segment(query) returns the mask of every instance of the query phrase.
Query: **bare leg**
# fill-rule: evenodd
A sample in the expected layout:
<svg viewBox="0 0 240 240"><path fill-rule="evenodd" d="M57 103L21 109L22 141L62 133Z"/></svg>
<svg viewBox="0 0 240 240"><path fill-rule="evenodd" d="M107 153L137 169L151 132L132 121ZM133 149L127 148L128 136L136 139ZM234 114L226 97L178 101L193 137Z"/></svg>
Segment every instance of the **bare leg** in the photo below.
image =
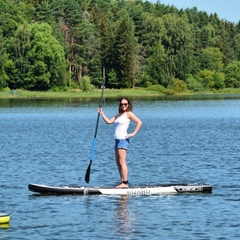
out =
<svg viewBox="0 0 240 240"><path fill-rule="evenodd" d="M128 152L124 149L118 149L115 151L116 159L116 163L118 167L118 168L122 183L119 185L115 187L117 188L128 187L128 184L122 182L127 182L128 180L128 169L126 161L127 153Z"/></svg>
<svg viewBox="0 0 240 240"><path fill-rule="evenodd" d="M119 163L119 158L120 158L118 150L117 149L115 150L116 162L118 169L121 180L122 183L123 180L121 170L120 161Z"/></svg>

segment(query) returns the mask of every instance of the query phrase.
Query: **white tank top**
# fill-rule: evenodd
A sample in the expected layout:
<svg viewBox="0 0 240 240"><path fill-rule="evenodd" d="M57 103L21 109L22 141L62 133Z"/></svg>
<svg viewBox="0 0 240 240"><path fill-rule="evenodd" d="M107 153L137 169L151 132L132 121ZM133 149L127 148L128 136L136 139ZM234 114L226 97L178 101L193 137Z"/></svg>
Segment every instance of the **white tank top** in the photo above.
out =
<svg viewBox="0 0 240 240"><path fill-rule="evenodd" d="M128 118L127 117L127 113L124 113L124 114L120 116L116 119L114 123L115 123L115 131L114 138L117 139L126 139L127 131L128 128L130 123L130 119Z"/></svg>

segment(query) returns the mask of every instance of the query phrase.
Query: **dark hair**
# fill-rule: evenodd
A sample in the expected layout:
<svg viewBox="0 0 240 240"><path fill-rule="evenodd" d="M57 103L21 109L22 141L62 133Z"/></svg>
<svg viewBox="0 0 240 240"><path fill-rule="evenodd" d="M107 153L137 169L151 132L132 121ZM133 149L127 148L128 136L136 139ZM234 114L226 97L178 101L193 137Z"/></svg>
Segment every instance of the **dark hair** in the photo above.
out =
<svg viewBox="0 0 240 240"><path fill-rule="evenodd" d="M132 111L132 107L133 109L132 104L128 98L124 97L120 99L119 102L119 113L122 113L123 111L121 107L121 102L122 100L126 100L128 103L128 107L126 111L128 111L126 112Z"/></svg>

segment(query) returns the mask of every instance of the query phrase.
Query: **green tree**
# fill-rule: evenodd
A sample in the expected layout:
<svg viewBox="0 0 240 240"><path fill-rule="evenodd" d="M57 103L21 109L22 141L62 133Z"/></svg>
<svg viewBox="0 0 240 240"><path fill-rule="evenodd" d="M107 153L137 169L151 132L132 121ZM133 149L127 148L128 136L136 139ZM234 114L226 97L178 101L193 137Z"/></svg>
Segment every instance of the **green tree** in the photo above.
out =
<svg viewBox="0 0 240 240"><path fill-rule="evenodd" d="M155 47L154 52L148 59L148 65L146 69L146 73L150 76L150 80L149 78L151 84L159 84L165 87L167 87L169 83L168 78L168 76L170 75L166 74L166 67L167 69L166 60L166 56L163 45L160 43Z"/></svg>
<svg viewBox="0 0 240 240"><path fill-rule="evenodd" d="M166 72L168 76L169 81L174 78L177 78L185 80L188 74L192 72L193 66L193 46L194 48L193 41L193 31L191 26L188 21L186 14L180 17L174 14L168 14L163 16L165 28L167 32L163 37L162 44L164 45L165 49L167 65Z"/></svg>
<svg viewBox="0 0 240 240"><path fill-rule="evenodd" d="M225 74L222 72L218 72L214 75L214 79L215 85L214 83L214 88L218 90L224 88L225 86Z"/></svg>
<svg viewBox="0 0 240 240"><path fill-rule="evenodd" d="M235 60L236 60L240 61L240 33L239 33L235 35L234 38L234 47L233 47L235 51Z"/></svg>
<svg viewBox="0 0 240 240"><path fill-rule="evenodd" d="M31 26L31 43L32 47L30 51L28 52L27 56L31 65L32 73L37 77L30 76L31 83L28 87L40 90L46 90L55 86L66 86L65 77L66 64L64 55L64 50L63 48L52 34L52 28L48 24L44 23L40 24L36 23Z"/></svg>
<svg viewBox="0 0 240 240"><path fill-rule="evenodd" d="M171 87L175 92L183 92L187 90L187 84L183 81L178 79L174 79L173 83Z"/></svg>
<svg viewBox="0 0 240 240"><path fill-rule="evenodd" d="M149 14L144 14L144 23L142 33L143 31L142 41L142 45L145 47L147 56L150 56L155 53L156 48L162 40L163 36L167 35L166 34L166 30L164 24L163 19L159 17L158 18L154 17Z"/></svg>
<svg viewBox="0 0 240 240"><path fill-rule="evenodd" d="M202 91L203 90L203 86L201 82L197 80L198 79L191 74L190 73L187 77L186 81L187 87L190 90L192 90L196 92L198 91Z"/></svg>
<svg viewBox="0 0 240 240"><path fill-rule="evenodd" d="M118 86L118 80L117 75L114 69L113 69L109 70L109 71L107 75L108 82L109 86L111 86L115 88Z"/></svg>
<svg viewBox="0 0 240 240"><path fill-rule="evenodd" d="M224 56L223 62L226 66L230 61L234 60L235 55L234 54L233 43L234 45L234 27L233 23L227 22L226 21L221 24L221 33L219 34L221 37L221 42L219 45L219 47Z"/></svg>
<svg viewBox="0 0 240 240"><path fill-rule="evenodd" d="M9 76L8 81L8 86L12 89L21 88L25 88L25 81L27 81L28 76L26 75L30 75L30 63L27 57L28 52L31 50L31 31L30 27L27 23L23 23L25 24L20 25L17 30L16 30L14 35L9 42L8 47L8 51L10 55L10 59L12 60L13 66L9 61L8 64L7 71Z"/></svg>
<svg viewBox="0 0 240 240"><path fill-rule="evenodd" d="M211 47L207 47L209 48L202 49L201 61L201 65L202 69L206 69L211 70L217 72L222 72L224 67L223 60L224 56L222 52L221 52L219 48Z"/></svg>
<svg viewBox="0 0 240 240"><path fill-rule="evenodd" d="M91 87L90 80L91 79L87 76L83 76L85 77L82 77L82 81L81 82L80 87L85 93L85 91L89 91Z"/></svg>
<svg viewBox="0 0 240 240"><path fill-rule="evenodd" d="M111 32L111 28L110 24L101 8L97 5L95 5L92 10L93 24L94 22L96 31L95 35L98 40L99 38L99 51L97 55L95 57L95 65L91 64L90 67L91 68L92 84L96 85L97 86L101 85L102 81L101 72L98 71L101 69L100 66L105 66L106 69L110 70L108 65L108 59L110 55L111 43L112 36Z"/></svg>
<svg viewBox="0 0 240 240"><path fill-rule="evenodd" d="M83 9L81 3L76 0L62 0L62 9L59 9L58 12L63 11L63 22L65 30L65 37L67 41L67 45L69 50L68 59L69 65L69 69L72 75L73 79L77 81L80 86L82 76L89 75L89 67L92 66L97 65L101 68L99 59L100 57L100 52L99 50L100 46L99 39L95 26L93 22L91 13Z"/></svg>
<svg viewBox="0 0 240 240"><path fill-rule="evenodd" d="M12 88L47 89L59 85L65 85L65 73L68 72L67 79L69 86L80 86L83 76L89 76L91 83L97 86L101 83L101 65L105 65L107 75L106 84L110 87L122 87L145 86L158 83L167 86L172 85L175 78L185 81L196 79L187 86L200 89L199 75L200 71L208 70L214 72L212 81L207 83L206 88L222 88L226 83L226 86L238 86L237 76L232 77L232 72L228 72L232 63L240 60L240 23L236 24L225 20L220 20L217 14L208 14L195 8L183 10L172 6L162 4L161 1L154 2L138 0L130 1L120 0L116 1L108 0L22 0L0 0L0 12L1 36L0 51L1 55L0 72L1 85L7 85ZM60 58L59 54L63 55L64 63L67 62L68 66L60 69L48 63L47 57L41 57L41 48L46 49L35 42L37 36L29 26L40 23L49 25L52 29L51 34L61 49L54 54ZM39 28L38 35L46 36L46 31ZM39 42L44 42L44 37L39 38ZM38 57L33 60L31 54ZM227 66L227 74L223 75ZM48 48L54 48L49 43ZM35 49L37 44L40 50Z"/></svg>
<svg viewBox="0 0 240 240"><path fill-rule="evenodd" d="M48 24L44 23L39 24L35 23L30 25L24 25L20 26L17 32L15 37L11 43L12 54L11 56L16 67L12 70L13 72L13 77L7 81L11 88L23 88L31 90L47 90L55 86L65 86L65 75L66 67L64 51L62 47L52 34L52 28Z"/></svg>
<svg viewBox="0 0 240 240"><path fill-rule="evenodd" d="M197 77L198 79L198 81L200 81L205 89L213 89L215 84L214 78L215 72L210 70L205 69L200 71Z"/></svg>
<svg viewBox="0 0 240 240"><path fill-rule="evenodd" d="M226 78L225 83L226 87L231 88L239 88L240 86L240 61L234 61L230 63L229 63L226 68L225 71Z"/></svg>
<svg viewBox="0 0 240 240"><path fill-rule="evenodd" d="M220 36L218 36L216 35L216 31L214 27L209 23L207 25L202 27L199 34L200 34L200 40L201 44L200 47L203 48L212 47L216 47L220 44L218 43L222 40L220 40Z"/></svg>
<svg viewBox="0 0 240 240"><path fill-rule="evenodd" d="M1 29L3 37L10 38L13 36L15 31L16 31L17 27L23 23L24 19L23 13L21 8L19 5L9 1L4 0L0 0L0 17Z"/></svg>
<svg viewBox="0 0 240 240"><path fill-rule="evenodd" d="M112 48L113 52L112 53L113 60L112 63L113 63L112 67L116 72L119 82L118 88L126 88L133 87L134 79L134 66L135 62L134 59L136 55L136 50L135 46L136 44L136 40L134 36L134 26L132 21L129 17L126 11L121 11L121 15L123 16L117 25L114 42Z"/></svg>
<svg viewBox="0 0 240 240"><path fill-rule="evenodd" d="M6 83L7 77L5 70L5 66L7 61L7 57L6 48L4 46L4 40L2 35L0 32L0 90L1 90L6 87L7 87L7 81Z"/></svg>

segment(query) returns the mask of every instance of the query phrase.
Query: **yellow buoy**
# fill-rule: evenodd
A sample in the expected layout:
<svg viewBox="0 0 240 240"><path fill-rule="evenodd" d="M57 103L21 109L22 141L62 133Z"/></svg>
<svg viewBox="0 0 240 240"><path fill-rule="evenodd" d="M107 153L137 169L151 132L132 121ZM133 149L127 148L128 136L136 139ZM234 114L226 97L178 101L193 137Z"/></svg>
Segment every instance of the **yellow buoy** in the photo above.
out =
<svg viewBox="0 0 240 240"><path fill-rule="evenodd" d="M10 220L10 216L9 215L4 213L0 213L0 224L5 224L9 223Z"/></svg>

